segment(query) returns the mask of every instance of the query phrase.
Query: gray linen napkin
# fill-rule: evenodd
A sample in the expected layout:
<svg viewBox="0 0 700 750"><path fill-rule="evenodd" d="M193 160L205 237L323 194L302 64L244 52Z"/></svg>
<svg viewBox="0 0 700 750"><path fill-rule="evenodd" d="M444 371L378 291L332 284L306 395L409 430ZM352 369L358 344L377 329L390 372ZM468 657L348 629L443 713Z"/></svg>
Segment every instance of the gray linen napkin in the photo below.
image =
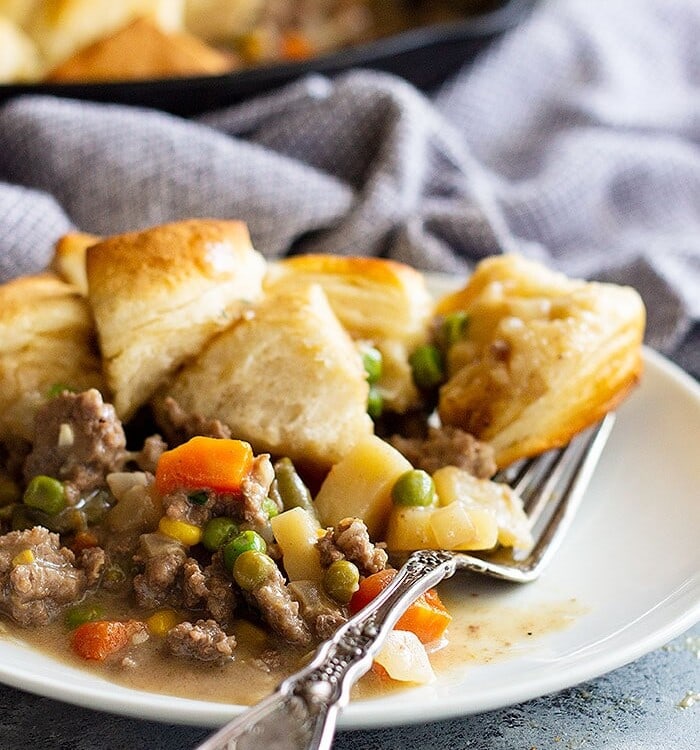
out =
<svg viewBox="0 0 700 750"><path fill-rule="evenodd" d="M99 234L115 233L192 215L241 218L248 222L256 247L268 257L307 251L379 255L400 259L424 269L462 272L489 253L517 251L573 274L635 284L650 309L648 343L676 357L689 371L700 373L700 51L700 6L693 0L638 0L633 6L625 0L543 2L526 21L444 87L432 100L393 76L355 70L331 80L315 75L270 95L189 121L156 112L35 96L14 100L0 108L0 280L44 267L55 239L71 227Z"/></svg>

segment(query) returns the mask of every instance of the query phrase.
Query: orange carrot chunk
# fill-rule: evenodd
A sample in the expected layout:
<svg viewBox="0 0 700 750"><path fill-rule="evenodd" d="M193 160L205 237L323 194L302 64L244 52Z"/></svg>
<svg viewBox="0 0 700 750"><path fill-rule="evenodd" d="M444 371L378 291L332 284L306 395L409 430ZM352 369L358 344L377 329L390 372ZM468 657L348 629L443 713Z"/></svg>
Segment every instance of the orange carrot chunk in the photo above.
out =
<svg viewBox="0 0 700 750"><path fill-rule="evenodd" d="M136 620L120 621L98 620L84 623L74 630L72 636L72 645L74 652L84 659L102 661L110 655L119 651L129 644L134 635L146 629L144 623Z"/></svg>
<svg viewBox="0 0 700 750"><path fill-rule="evenodd" d="M250 471L253 463L253 454L251 446L244 441L197 436L179 446L162 454L156 468L156 490L163 496L177 490L211 489L218 492L236 492L240 491L242 481Z"/></svg>
<svg viewBox="0 0 700 750"><path fill-rule="evenodd" d="M430 643L440 639L451 622L451 616L440 599L435 589L431 589L422 595L409 607L396 624L395 629L410 631L416 635L422 643ZM350 611L353 615L365 606L387 587L396 574L396 570L386 569L369 576L361 581L357 590L350 601L349 606Z"/></svg>
<svg viewBox="0 0 700 750"><path fill-rule="evenodd" d="M309 38L300 32L291 30L284 33L281 42L281 55L282 59L295 61L308 59L314 54L314 50Z"/></svg>

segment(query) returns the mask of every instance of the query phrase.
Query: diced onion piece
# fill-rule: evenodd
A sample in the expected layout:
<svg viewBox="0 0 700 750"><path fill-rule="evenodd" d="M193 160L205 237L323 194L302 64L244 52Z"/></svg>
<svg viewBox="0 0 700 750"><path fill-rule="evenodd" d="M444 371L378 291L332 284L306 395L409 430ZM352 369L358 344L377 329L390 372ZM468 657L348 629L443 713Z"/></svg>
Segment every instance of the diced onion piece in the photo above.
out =
<svg viewBox="0 0 700 750"><path fill-rule="evenodd" d="M59 428L58 443L58 447L68 447L73 445L75 438L73 427L68 423L61 423Z"/></svg>
<svg viewBox="0 0 700 750"><path fill-rule="evenodd" d="M148 476L143 472L133 471L135 472L113 472L107 475L106 480L109 488L111 492L117 500L121 500L122 496L134 486L139 486L146 487L148 484Z"/></svg>
<svg viewBox="0 0 700 750"><path fill-rule="evenodd" d="M382 648L375 658L376 663L383 667L391 679L402 682L409 682L419 684L429 684L435 680L435 675L424 646L415 634L409 631L393 630L388 635Z"/></svg>

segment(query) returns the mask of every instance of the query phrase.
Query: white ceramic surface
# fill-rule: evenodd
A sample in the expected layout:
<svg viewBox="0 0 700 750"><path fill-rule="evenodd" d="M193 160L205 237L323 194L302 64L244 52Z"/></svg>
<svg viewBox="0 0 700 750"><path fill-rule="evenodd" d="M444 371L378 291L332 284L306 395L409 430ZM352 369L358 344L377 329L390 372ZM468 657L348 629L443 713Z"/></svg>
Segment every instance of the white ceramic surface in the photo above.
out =
<svg viewBox="0 0 700 750"><path fill-rule="evenodd" d="M500 588L500 582L479 582L482 591L500 604L530 610L572 597L586 609L569 627L541 637L526 648L515 648L512 657L481 665L459 665L439 675L435 685L398 692L385 697L351 703L341 717L340 727L354 728L426 721L498 708L571 686L626 664L684 632L700 618L700 386L668 361L649 350L645 351L645 374L640 387L620 410L613 433L569 535L541 580L527 586ZM0 639L0 681L42 695L106 711L169 722L213 726L223 723L242 710L239 706L189 700L129 690L50 659L20 643ZM467 584L456 580L452 587Z"/></svg>

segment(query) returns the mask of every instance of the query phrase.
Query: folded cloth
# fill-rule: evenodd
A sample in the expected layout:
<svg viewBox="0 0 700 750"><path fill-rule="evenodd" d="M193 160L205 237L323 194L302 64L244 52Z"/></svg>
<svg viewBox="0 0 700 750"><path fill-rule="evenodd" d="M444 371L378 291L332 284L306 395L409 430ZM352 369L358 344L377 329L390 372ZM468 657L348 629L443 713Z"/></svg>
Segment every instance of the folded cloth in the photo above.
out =
<svg viewBox="0 0 700 750"><path fill-rule="evenodd" d="M688 370L700 374L700 96L699 5L693 0L638 0L632 10L627 0L560 0L539 3L530 17L429 99L400 79L371 71L350 71L332 80L313 75L272 94L190 121L149 110L32 96L11 101L0 108L0 280L42 268L50 257L52 242L71 227L97 234L112 234L183 217L214 216L247 220L256 247L269 258L299 251L390 256L427 270L464 272L489 253L518 251L571 274L632 284L644 295L649 311L648 343L677 357Z"/></svg>

